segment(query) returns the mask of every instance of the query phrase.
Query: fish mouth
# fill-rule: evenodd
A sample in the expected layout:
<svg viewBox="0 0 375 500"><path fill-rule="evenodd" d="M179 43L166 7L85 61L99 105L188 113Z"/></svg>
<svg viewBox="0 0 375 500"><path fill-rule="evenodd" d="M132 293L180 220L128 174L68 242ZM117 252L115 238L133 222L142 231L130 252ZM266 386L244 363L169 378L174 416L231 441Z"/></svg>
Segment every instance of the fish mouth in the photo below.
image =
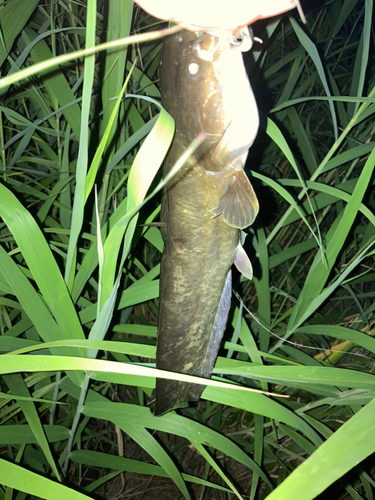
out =
<svg viewBox="0 0 375 500"><path fill-rule="evenodd" d="M251 28L247 27L247 26L237 30L233 37L230 38L226 37L211 35L210 34L204 35L192 44L192 51L197 58L208 62L212 62L219 57L221 52L230 49L240 50L242 52L247 52L253 47L254 37Z"/></svg>

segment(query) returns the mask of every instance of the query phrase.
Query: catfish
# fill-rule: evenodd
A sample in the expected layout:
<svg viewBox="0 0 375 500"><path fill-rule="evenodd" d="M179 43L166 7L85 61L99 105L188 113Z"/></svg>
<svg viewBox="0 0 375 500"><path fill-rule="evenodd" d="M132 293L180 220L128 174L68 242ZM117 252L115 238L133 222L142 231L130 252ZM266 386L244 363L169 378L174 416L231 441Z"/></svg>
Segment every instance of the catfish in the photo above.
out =
<svg viewBox="0 0 375 500"><path fill-rule="evenodd" d="M257 105L243 64L242 51L251 47L252 39L247 27L240 39L227 39L183 30L166 38L162 49L160 73L162 106L170 113L175 122L175 134L164 165L163 175L167 174L185 150L200 133L205 134L206 139L164 188L162 196L161 229L164 245L161 265L156 368L207 378L211 375L226 325L231 301L231 268L233 264L247 279L252 279L252 266L243 248L243 230L254 222L259 210L258 200L244 169L248 152L257 134L259 123ZM187 406L189 401L198 401L205 386L157 378L154 415L161 415L173 409Z"/></svg>

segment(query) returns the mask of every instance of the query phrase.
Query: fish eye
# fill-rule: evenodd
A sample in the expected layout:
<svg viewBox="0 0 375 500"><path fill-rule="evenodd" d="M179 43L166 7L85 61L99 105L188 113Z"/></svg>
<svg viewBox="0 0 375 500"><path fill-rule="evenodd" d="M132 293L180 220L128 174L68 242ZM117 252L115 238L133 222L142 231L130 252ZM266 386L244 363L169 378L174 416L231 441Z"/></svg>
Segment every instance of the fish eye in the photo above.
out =
<svg viewBox="0 0 375 500"><path fill-rule="evenodd" d="M199 64L195 62L192 62L188 64L187 68L187 72L190 76L194 76L198 74L199 70Z"/></svg>

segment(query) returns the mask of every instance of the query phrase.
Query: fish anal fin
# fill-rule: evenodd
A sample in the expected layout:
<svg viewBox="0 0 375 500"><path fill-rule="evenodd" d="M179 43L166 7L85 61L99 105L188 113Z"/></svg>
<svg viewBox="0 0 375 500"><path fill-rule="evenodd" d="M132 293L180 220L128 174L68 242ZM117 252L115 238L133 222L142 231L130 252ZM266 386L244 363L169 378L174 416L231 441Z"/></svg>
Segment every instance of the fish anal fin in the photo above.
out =
<svg viewBox="0 0 375 500"><path fill-rule="evenodd" d="M253 274L253 270L251 262L245 251L240 243L239 243L236 249L235 254L234 264L240 273L250 280L252 280Z"/></svg>
<svg viewBox="0 0 375 500"><path fill-rule="evenodd" d="M227 275L220 300L218 306L212 319L212 333L205 357L205 364L202 371L202 376L207 378L210 377L216 360L220 345L226 326L231 303L232 285L232 274L230 269Z"/></svg>
<svg viewBox="0 0 375 500"><path fill-rule="evenodd" d="M204 357L204 361L201 367L200 376L206 378L210 378L218 353L220 345L227 323L231 303L232 285L232 273L229 269L225 282L220 300L213 317L210 327L212 331L210 339L207 345L207 350ZM190 401L198 401L200 398L205 386L198 385L194 385L190 393Z"/></svg>
<svg viewBox="0 0 375 500"><path fill-rule="evenodd" d="M243 229L249 226L254 222L259 210L259 204L256 195L250 182L242 168L233 173L229 180L228 187L221 198L217 207L215 210L215 217L221 214L223 215L223 219L228 225L236 228Z"/></svg>

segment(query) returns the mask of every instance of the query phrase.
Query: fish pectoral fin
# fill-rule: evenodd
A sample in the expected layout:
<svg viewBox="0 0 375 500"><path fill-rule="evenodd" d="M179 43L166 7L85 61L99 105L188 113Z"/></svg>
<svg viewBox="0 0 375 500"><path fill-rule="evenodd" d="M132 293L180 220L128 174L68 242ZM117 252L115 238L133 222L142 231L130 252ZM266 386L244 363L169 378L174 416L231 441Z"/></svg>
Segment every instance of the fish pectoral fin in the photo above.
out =
<svg viewBox="0 0 375 500"><path fill-rule="evenodd" d="M250 280L252 280L253 274L253 270L251 262L245 251L240 243L239 243L236 249L235 254L234 264L240 273Z"/></svg>
<svg viewBox="0 0 375 500"><path fill-rule="evenodd" d="M242 169L235 172L230 178L228 186L215 210L214 217L223 214L223 220L230 226L241 229L248 227L254 222L259 210L259 204L256 195L248 178L244 171Z"/></svg>

